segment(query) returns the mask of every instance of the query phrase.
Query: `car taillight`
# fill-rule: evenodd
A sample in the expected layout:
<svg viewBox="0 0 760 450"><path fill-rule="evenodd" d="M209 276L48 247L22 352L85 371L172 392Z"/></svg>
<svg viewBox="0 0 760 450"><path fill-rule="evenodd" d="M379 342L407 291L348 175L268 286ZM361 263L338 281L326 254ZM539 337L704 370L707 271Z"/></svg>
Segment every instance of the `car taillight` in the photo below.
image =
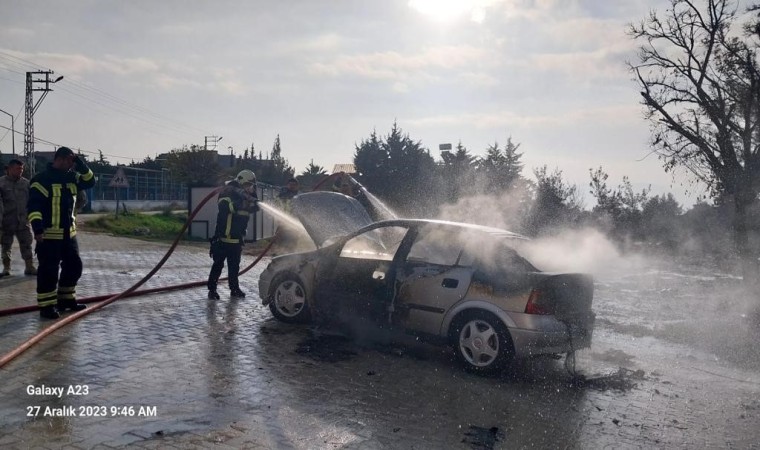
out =
<svg viewBox="0 0 760 450"><path fill-rule="evenodd" d="M552 313L548 309L544 307L539 305L538 303L542 295L541 291L537 289L533 289L530 294L527 304L526 303L525 313L528 314L547 315Z"/></svg>

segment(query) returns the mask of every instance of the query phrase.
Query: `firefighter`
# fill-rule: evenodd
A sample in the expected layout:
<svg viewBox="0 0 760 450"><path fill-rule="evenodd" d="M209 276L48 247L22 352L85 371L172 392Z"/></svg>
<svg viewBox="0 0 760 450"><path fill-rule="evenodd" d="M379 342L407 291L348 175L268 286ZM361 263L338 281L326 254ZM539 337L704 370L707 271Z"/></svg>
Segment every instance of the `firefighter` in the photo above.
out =
<svg viewBox="0 0 760 450"><path fill-rule="evenodd" d="M27 215L27 204L29 196L30 181L22 175L24 168L24 163L17 159L11 159L8 164L5 176L0 177L0 219L2 220L1 239L2 259L3 267L0 277L10 275L11 261L11 251L14 235L18 240L21 254L26 264L24 272L25 275L37 275L37 270L34 265L32 247L33 238L29 226Z"/></svg>
<svg viewBox="0 0 760 450"><path fill-rule="evenodd" d="M31 181L28 209L28 217L33 230L39 264L37 279L37 300L40 307L40 317L46 319L57 319L64 310L80 311L87 306L76 303L76 285L82 273L82 261L80 257L76 237L76 212L75 205L78 192L92 187L95 183L94 175L82 158L78 157L70 148L60 147L55 151L53 163L48 164L46 171L37 174Z"/></svg>
<svg viewBox="0 0 760 450"><path fill-rule="evenodd" d="M217 291L217 285L226 259L228 267L228 281L231 298L245 298L245 293L240 289L238 275L243 245L250 214L259 210L256 189L256 176L251 170L242 170L235 179L231 181L223 188L218 197L218 210L215 233L211 240L210 256L214 259L207 283L209 299L217 301L220 297Z"/></svg>
<svg viewBox="0 0 760 450"><path fill-rule="evenodd" d="M298 180L295 178L290 178L288 181L286 186L282 189L278 195L278 200L282 207L285 212L290 213L290 205L293 198L299 194L299 190L300 188Z"/></svg>

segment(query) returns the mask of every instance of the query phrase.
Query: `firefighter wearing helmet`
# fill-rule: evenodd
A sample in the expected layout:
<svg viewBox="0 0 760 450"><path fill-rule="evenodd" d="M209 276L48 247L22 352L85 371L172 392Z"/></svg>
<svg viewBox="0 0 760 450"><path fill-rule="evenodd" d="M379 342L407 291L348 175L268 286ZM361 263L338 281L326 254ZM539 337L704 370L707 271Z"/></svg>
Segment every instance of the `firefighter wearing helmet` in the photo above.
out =
<svg viewBox="0 0 760 450"><path fill-rule="evenodd" d="M217 285L226 259L228 271L228 281L231 298L245 298L245 293L240 289L238 276L244 239L250 215L259 210L256 189L256 176L251 170L241 170L235 179L227 183L218 196L218 209L215 232L211 240L211 246L210 255L213 261L207 284L209 299L218 300L220 297L217 291Z"/></svg>

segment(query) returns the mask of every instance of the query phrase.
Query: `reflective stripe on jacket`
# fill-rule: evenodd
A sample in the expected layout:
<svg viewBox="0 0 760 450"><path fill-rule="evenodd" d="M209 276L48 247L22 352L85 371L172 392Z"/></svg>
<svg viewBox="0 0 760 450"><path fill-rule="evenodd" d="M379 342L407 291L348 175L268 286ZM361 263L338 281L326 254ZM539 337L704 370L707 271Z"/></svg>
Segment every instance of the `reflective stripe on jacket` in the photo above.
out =
<svg viewBox="0 0 760 450"><path fill-rule="evenodd" d="M218 203L218 211L215 231L214 235L219 238L222 242L231 243L242 243L246 232L250 215L257 207L247 200L248 195L243 189L241 185L235 181L231 181L219 194ZM255 194L250 195L255 198Z"/></svg>
<svg viewBox="0 0 760 450"><path fill-rule="evenodd" d="M52 168L52 164L48 164L47 170L32 177L29 194L29 201L27 207L29 220L31 224L35 235L43 233L43 239L62 239L75 236L76 232L76 198L79 190L91 188L95 183L94 173L85 166L88 171L80 173Z"/></svg>

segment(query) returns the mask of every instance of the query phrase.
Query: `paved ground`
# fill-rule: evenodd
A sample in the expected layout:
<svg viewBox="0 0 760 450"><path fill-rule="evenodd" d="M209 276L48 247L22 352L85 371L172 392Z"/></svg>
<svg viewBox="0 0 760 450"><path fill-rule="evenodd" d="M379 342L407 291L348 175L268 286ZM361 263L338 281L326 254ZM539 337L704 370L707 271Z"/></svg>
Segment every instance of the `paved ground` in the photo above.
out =
<svg viewBox="0 0 760 450"><path fill-rule="evenodd" d="M106 448L127 446L138 448L398 448L421 449L462 448L760 448L760 359L752 351L760 334L750 321L729 320L730 333L712 340L712 327L690 317L689 309L702 307L692 292L719 289L725 279L672 279L660 274L657 283L645 285L636 277L622 276L598 283L595 307L599 318L592 348L579 354L577 366L582 375L572 377L558 360L526 361L502 377L484 378L464 373L455 366L448 350L419 343L407 337L376 336L353 343L336 336L314 334L308 327L276 323L254 291L265 261L241 279L248 298L232 302L223 288L221 301L207 301L203 287L121 300L55 333L0 370L0 448ZM142 277L163 256L165 245L84 233L79 240L86 266L79 290L80 297L120 292ZM210 261L204 248L182 247L146 287L152 287L205 279ZM49 324L33 313L0 318L0 351L4 354ZM34 303L34 280L20 274L0 279L0 309ZM62 395L28 393L29 386L65 388ZM730 305L730 296L721 304L710 307L724 312ZM692 333L696 323L708 336ZM667 320L654 320L659 312L667 312ZM693 287L679 292L678 285ZM50 416L63 411L68 417Z"/></svg>

